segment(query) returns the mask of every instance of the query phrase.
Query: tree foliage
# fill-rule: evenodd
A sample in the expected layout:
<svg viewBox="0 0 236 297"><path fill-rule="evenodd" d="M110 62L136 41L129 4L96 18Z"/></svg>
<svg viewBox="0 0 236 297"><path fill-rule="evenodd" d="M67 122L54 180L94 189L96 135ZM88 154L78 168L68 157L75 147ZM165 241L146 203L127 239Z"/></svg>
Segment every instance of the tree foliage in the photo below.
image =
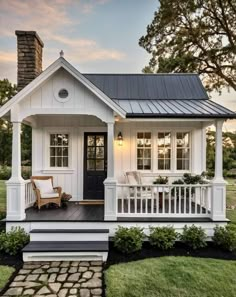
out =
<svg viewBox="0 0 236 297"><path fill-rule="evenodd" d="M6 119L0 119L0 165L11 165L12 138L12 126L10 122ZM22 135L21 133L22 141L22 163L26 165L30 165L31 161L31 127L22 124ZM0 80L0 107L9 101L13 96L17 94L17 89L16 85L11 83L8 79Z"/></svg>
<svg viewBox="0 0 236 297"><path fill-rule="evenodd" d="M141 37L139 41L140 46L147 50L152 56L148 65L142 71L148 73L163 72L196 72L201 74L206 88L210 91L215 90L219 92L224 87L230 87L236 90L236 0L160 0L159 9L155 12L153 21L147 27L147 31L146 35Z"/></svg>

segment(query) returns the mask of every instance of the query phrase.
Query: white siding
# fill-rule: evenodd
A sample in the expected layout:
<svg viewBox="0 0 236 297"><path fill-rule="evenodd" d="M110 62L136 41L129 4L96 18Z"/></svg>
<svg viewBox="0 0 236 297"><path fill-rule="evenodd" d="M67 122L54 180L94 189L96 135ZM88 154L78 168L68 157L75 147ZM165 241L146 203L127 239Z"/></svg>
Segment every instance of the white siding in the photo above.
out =
<svg viewBox="0 0 236 297"><path fill-rule="evenodd" d="M79 82L66 71L64 69L60 69L48 80L39 88L37 89L30 95L20 102L20 113L19 117L23 119L31 115L40 114L73 114L90 115L94 115L99 118L105 122L110 122L114 120L113 111L104 103L82 84ZM60 89L64 89L68 90L69 94L68 98L63 102L58 102L58 93Z"/></svg>

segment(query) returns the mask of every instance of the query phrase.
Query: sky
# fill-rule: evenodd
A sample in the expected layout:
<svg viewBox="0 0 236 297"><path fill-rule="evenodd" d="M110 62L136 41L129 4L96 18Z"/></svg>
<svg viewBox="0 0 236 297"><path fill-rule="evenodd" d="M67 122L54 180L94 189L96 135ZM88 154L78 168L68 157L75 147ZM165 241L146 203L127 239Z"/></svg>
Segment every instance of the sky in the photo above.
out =
<svg viewBox="0 0 236 297"><path fill-rule="evenodd" d="M147 65L150 57L148 53L138 45L138 41L141 36L145 34L147 25L153 20L154 12L158 7L158 0L0 0L0 79L7 78L12 82L16 84L16 41L15 30L29 30L36 31L44 42L43 63L44 69L57 59L61 48L64 52L64 57L78 69L81 73L140 73L145 65ZM215 93L211 94L211 99L231 109L236 111L236 92L223 90L221 97ZM236 121L228 121L225 125L226 130L236 130Z"/></svg>

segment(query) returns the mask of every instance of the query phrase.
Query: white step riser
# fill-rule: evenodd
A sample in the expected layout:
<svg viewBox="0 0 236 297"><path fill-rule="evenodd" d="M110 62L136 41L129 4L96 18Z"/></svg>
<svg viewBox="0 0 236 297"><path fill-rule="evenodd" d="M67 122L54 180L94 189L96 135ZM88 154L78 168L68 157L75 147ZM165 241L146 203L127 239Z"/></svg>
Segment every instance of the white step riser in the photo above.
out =
<svg viewBox="0 0 236 297"><path fill-rule="evenodd" d="M107 260L108 252L43 252L24 252L23 255L23 261L25 262L38 261L101 261L105 262Z"/></svg>
<svg viewBox="0 0 236 297"><path fill-rule="evenodd" d="M108 233L30 233L30 241L108 241Z"/></svg>

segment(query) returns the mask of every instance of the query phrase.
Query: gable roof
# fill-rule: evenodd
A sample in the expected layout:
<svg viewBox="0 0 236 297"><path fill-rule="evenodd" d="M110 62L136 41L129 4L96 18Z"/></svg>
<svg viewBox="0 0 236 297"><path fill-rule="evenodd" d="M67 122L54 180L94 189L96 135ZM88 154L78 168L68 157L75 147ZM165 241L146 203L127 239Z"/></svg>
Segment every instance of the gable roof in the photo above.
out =
<svg viewBox="0 0 236 297"><path fill-rule="evenodd" d="M115 112L122 117L125 117L126 113L124 110L98 88L92 83L76 69L67 61L61 56L36 78L0 108L0 117L4 116L11 108L15 104L19 102L33 91L55 73L58 69L63 68L68 71L68 72L85 86L93 93L99 98Z"/></svg>
<svg viewBox="0 0 236 297"><path fill-rule="evenodd" d="M113 99L145 100L184 100L205 100L209 99L207 94L198 75L196 74L185 74L178 73L174 74L83 74L88 79L108 96Z"/></svg>

